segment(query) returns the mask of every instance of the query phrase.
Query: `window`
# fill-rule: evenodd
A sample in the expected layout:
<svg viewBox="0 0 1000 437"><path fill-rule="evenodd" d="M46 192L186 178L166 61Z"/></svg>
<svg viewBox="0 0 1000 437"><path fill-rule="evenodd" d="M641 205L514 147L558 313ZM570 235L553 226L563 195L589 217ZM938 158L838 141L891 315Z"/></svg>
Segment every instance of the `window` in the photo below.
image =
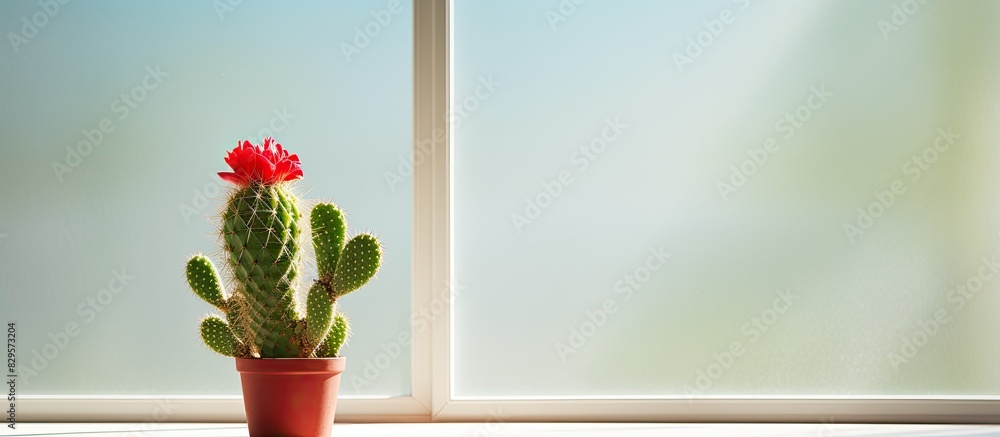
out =
<svg viewBox="0 0 1000 437"><path fill-rule="evenodd" d="M220 151L236 138L273 134L305 157L305 197L335 200L349 212L351 222L381 234L388 256L377 281L341 302L354 323L338 421L507 420L922 421L992 421L1000 388L996 282L997 158L999 3L991 1L924 3L909 0L664 2L387 0L286 5L216 2L209 5L66 4L26 31L41 6L19 2L0 6L21 39L5 52L0 90L5 159L0 160L0 284L5 318L18 322L22 367L37 371L22 387L22 420L144 420L161 400L173 401L173 420L237 420L243 415L233 363L205 351L196 338L196 322L209 308L186 291L180 268L189 253L214 250L212 214L221 202Z"/></svg>
<svg viewBox="0 0 1000 437"><path fill-rule="evenodd" d="M223 152L241 139L272 135L303 157L306 178L298 184L306 199L323 198L339 203L348 213L352 233L375 229L391 254L374 284L340 302L353 323L354 335L344 353L358 358L344 378L341 395L368 397L407 396L410 392L410 353L408 344L397 344L391 360L374 358L402 333L409 332L412 180L403 176L389 189L381 174L411 154L412 10L410 2L313 2L298 5L256 4L138 4L111 2L63 5L25 44L3 50L4 79L0 83L4 158L0 159L0 235L4 318L18 322L22 395L186 396L191 395L240 395L240 385L232 362L208 352L197 337L197 321L211 309L187 290L182 269L190 253L215 251L214 226L228 186L214 174L224 169ZM0 6L11 27L41 10L36 3L12 2Z"/></svg>
<svg viewBox="0 0 1000 437"><path fill-rule="evenodd" d="M455 396L525 396L1000 395L997 304L997 149L998 34L995 2L964 2L946 5L863 1L759 2L455 2L454 111L468 115L455 128L454 233L456 283L465 289L455 300Z"/></svg>

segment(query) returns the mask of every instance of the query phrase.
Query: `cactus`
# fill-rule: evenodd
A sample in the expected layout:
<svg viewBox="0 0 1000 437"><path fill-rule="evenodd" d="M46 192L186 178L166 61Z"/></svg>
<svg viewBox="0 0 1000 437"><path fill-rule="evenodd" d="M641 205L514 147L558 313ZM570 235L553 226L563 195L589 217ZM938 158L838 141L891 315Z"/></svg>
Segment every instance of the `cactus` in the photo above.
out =
<svg viewBox="0 0 1000 437"><path fill-rule="evenodd" d="M302 272L303 255L299 252L301 238L299 200L291 191L291 183L302 176L297 156L289 154L269 137L260 146L245 141L228 154L226 161L235 171L219 175L236 185L223 209L220 235L225 254L225 269L233 285L231 292L225 292L216 269L207 256L195 255L187 262L186 275L188 284L195 294L225 314L225 320L217 316L208 316L202 321L200 329L202 339L209 348L222 355L239 357L284 358L336 357L349 334L348 320L337 308L337 299L361 287L375 275L381 264L381 247L377 239L369 234L360 234L346 241L346 224L343 212L332 203L318 203L311 212L309 220L319 276L309 287L303 316L294 295Z"/></svg>
<svg viewBox="0 0 1000 437"><path fill-rule="evenodd" d="M333 327L327 335L324 342L316 349L316 357L333 357L338 356L339 350L346 340L350 333L348 320L343 315L338 313L335 317Z"/></svg>

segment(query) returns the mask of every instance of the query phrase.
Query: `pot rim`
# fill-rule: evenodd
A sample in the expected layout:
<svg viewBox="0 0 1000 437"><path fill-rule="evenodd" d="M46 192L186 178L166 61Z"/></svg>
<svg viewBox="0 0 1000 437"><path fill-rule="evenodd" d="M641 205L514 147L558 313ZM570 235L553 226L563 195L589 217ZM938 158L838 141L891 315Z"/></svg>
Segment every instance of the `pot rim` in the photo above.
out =
<svg viewBox="0 0 1000 437"><path fill-rule="evenodd" d="M265 358L249 357L251 358L233 357L237 360L246 360L250 361L263 360L301 360L305 361L306 360L310 361L317 360L346 360L346 357L341 356L337 357L318 357L296 358Z"/></svg>
<svg viewBox="0 0 1000 437"><path fill-rule="evenodd" d="M337 357L327 358L235 358L236 368L238 372L246 374L337 374L342 373L346 365L346 357Z"/></svg>

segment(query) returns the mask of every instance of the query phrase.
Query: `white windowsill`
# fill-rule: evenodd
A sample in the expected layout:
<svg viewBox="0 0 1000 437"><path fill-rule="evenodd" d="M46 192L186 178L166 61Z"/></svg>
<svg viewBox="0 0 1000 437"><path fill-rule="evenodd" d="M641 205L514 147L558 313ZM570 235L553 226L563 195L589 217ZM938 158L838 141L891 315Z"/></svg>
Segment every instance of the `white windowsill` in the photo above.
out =
<svg viewBox="0 0 1000 437"><path fill-rule="evenodd" d="M622 437L647 436L668 437L679 436L690 437L811 436L907 436L911 435L930 436L985 436L1000 435L1000 425L863 425L841 424L683 424L615 423L437 423L433 424L336 424L332 436L373 437L432 437L472 436L515 437L527 436ZM127 424L22 423L18 425L15 432L6 427L0 435L42 436L46 435L100 437L133 435L231 437L249 436L245 424Z"/></svg>

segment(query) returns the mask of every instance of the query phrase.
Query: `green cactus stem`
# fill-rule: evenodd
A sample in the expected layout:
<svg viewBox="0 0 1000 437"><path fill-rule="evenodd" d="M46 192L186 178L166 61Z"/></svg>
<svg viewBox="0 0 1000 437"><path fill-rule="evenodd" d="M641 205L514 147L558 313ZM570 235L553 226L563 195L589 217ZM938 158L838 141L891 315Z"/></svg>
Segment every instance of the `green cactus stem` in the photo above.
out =
<svg viewBox="0 0 1000 437"><path fill-rule="evenodd" d="M381 262L381 250L379 242L374 236L367 234L360 234L349 240L338 260L337 267L332 280L333 295L340 297L358 289L369 281L376 274Z"/></svg>
<svg viewBox="0 0 1000 437"><path fill-rule="evenodd" d="M334 357L338 356L340 350L350 333L349 323L346 317L338 312L335 317L333 325L322 344L318 347L315 353L317 357Z"/></svg>
<svg viewBox="0 0 1000 437"><path fill-rule="evenodd" d="M206 345L217 353L227 356L235 357L244 355L242 344L233 333L228 324L217 316L209 316L201 321L200 330L201 336Z"/></svg>
<svg viewBox="0 0 1000 437"><path fill-rule="evenodd" d="M332 296L322 284L317 281L309 291L307 298L307 306L306 310L307 318L307 339L309 344L314 345L320 344L328 334L334 322L334 311L333 306L334 302Z"/></svg>
<svg viewBox="0 0 1000 437"><path fill-rule="evenodd" d="M346 223L342 212L335 205L328 203L319 203L311 210L310 219L318 273L321 279L327 281L331 280L338 264L338 260L346 239Z"/></svg>
<svg viewBox="0 0 1000 437"><path fill-rule="evenodd" d="M218 274L213 264L207 257L200 255L196 255L189 260L186 267L186 278L189 285L194 292L205 301L222 311L226 312L226 299L223 293Z"/></svg>
<svg viewBox="0 0 1000 437"><path fill-rule="evenodd" d="M299 357L301 343L294 335L298 319L293 284L299 273L298 237L300 216L294 196L288 191L286 185L266 185L255 183L237 190L231 196L223 215L223 235L230 269L236 279L237 291L246 298L247 321L254 336L251 342L261 357L278 358Z"/></svg>

